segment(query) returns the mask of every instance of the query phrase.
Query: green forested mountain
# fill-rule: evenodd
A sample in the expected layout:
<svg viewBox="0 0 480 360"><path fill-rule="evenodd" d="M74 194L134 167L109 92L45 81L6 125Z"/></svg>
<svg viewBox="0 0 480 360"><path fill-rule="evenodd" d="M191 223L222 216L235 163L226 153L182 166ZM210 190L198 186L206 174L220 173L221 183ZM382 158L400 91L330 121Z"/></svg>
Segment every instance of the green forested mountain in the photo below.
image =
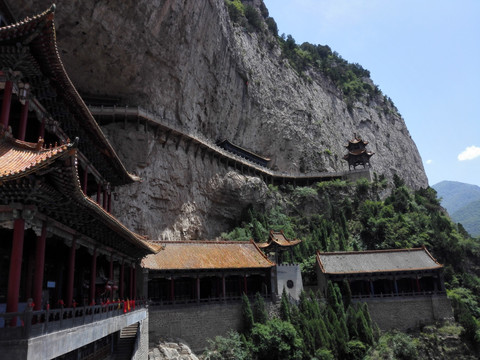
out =
<svg viewBox="0 0 480 360"><path fill-rule="evenodd" d="M452 219L456 222L462 224L468 233L475 237L480 237L480 200L476 200L469 203L458 210L451 214Z"/></svg>
<svg viewBox="0 0 480 360"><path fill-rule="evenodd" d="M452 181L443 181L432 186L437 192L440 199L441 197L441 205L446 208L448 212L454 221L462 224L469 234L476 237L480 236L480 187L475 185Z"/></svg>

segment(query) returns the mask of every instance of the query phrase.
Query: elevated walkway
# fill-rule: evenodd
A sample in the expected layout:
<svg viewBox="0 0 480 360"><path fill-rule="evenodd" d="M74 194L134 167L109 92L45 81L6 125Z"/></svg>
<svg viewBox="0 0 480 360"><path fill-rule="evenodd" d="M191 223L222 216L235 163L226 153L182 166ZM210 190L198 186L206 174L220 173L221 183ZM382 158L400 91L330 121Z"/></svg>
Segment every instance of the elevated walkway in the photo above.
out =
<svg viewBox="0 0 480 360"><path fill-rule="evenodd" d="M134 310L124 312L124 304L115 304L52 310L42 311L26 311L22 313L15 313L1 314L4 326L0 328L0 351L2 359L52 359L80 348L120 331L125 328L139 323L147 318L147 310L144 303L137 302Z"/></svg>
<svg viewBox="0 0 480 360"><path fill-rule="evenodd" d="M100 106L89 106L89 109L96 119L99 124L105 124L111 122L136 122L138 131L142 126L146 132L149 127L153 127L157 133L164 133L164 138L161 140L164 147L168 141L173 141L178 149L181 142L185 142L185 150L188 154L191 148L195 157L199 156L203 159L208 154L211 160L216 159L217 162L225 165L226 168L231 167L245 175L252 176L257 176L261 178L267 183L275 185L282 185L291 184L295 186L309 186L317 182L339 179L357 179L361 177L365 177L371 180L371 172L369 168L350 171L334 172L314 172L307 174L290 174L269 169L240 156L226 150L218 146L213 142L200 134L192 134L180 129L170 121L157 114L148 111L140 107Z"/></svg>

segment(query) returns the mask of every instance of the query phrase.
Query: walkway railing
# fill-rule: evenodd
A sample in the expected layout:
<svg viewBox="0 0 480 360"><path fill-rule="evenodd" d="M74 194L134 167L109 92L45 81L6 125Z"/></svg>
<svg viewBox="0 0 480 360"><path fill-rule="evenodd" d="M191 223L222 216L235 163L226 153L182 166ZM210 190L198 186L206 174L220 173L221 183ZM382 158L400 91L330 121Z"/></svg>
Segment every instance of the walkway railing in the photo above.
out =
<svg viewBox="0 0 480 360"><path fill-rule="evenodd" d="M10 313L0 313L0 340L26 339L46 334L57 331L64 330L107 319L126 314L137 309L147 307L147 302L143 300L131 300L129 301L118 301L107 304L81 307L52 309L34 311L29 306L24 312Z"/></svg>
<svg viewBox="0 0 480 360"><path fill-rule="evenodd" d="M419 292L401 292L397 293L393 292L388 293L368 294L362 294L352 295L352 300L361 300L389 298L410 297L433 296L438 295L442 296L446 295L446 291L421 291Z"/></svg>
<svg viewBox="0 0 480 360"><path fill-rule="evenodd" d="M117 106L89 106L90 113L95 116L123 117L125 122L127 118L143 119L148 123L153 124L163 129L170 134L179 137L196 144L205 151L213 153L218 157L232 162L235 166L240 166L239 170L243 172L252 172L264 177L272 183L294 183L298 181L299 183L346 178L354 174L365 173L369 172L369 168L349 171L333 172L314 172L307 174L290 174L285 172L275 171L255 163L245 158L221 148L202 134L194 134L188 133L178 127L171 121L157 114L150 112L139 107Z"/></svg>

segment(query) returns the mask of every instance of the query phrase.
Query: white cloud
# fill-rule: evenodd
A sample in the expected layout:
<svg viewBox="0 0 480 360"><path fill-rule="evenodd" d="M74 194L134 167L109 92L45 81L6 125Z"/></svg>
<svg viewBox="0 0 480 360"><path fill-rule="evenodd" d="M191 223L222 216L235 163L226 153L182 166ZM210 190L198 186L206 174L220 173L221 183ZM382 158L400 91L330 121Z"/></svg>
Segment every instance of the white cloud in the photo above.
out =
<svg viewBox="0 0 480 360"><path fill-rule="evenodd" d="M427 159L425 163L428 165L433 163L433 160L429 159L428 161Z"/></svg>
<svg viewBox="0 0 480 360"><path fill-rule="evenodd" d="M473 145L468 147L465 150L458 155L458 160L461 161L470 160L480 157L480 147L478 147Z"/></svg>

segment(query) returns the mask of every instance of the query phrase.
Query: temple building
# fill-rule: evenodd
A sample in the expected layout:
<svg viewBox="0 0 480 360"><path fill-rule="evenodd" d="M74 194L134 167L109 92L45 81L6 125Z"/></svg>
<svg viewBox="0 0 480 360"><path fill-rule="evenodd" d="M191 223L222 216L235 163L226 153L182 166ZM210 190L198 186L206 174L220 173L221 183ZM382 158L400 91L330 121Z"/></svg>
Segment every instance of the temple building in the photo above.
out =
<svg viewBox="0 0 480 360"><path fill-rule="evenodd" d="M349 140L348 144L345 146L349 152L342 158L347 161L349 166L349 170L354 169L355 171L356 166L363 165L363 167L370 166L370 157L375 154L366 150L366 146L368 145L368 141L365 141L355 134L353 139Z"/></svg>
<svg viewBox="0 0 480 360"><path fill-rule="evenodd" d="M400 329L405 329L416 326L410 321L432 322L439 319L451 317L451 308L445 290L443 278L443 265L439 264L426 248L420 248L348 252L317 252L317 275L319 291L326 296L328 281L341 285L347 280L353 301L366 301L370 309L370 313L381 329L395 328Z"/></svg>
<svg viewBox="0 0 480 360"><path fill-rule="evenodd" d="M57 50L54 21L54 6L45 12L17 23L0 28L0 239L0 268L3 275L0 279L0 351L5 359L48 359L60 357L64 359L107 358L122 341L121 331L132 326L138 330L139 348L148 346L148 335L142 328L148 314L140 297L145 296L136 282L142 275L137 271L141 257L159 252L160 247L148 242L146 238L129 230L111 214L114 188L139 180L126 170L66 74Z"/></svg>
<svg viewBox="0 0 480 360"><path fill-rule="evenodd" d="M239 300L243 293L254 296L257 292L269 298L272 293L272 271L275 264L264 255L253 241L248 242L230 241L167 241L157 243L162 245L162 250L156 254L146 256L142 261L142 266L148 275L148 295L152 305L167 305L229 301L234 300Z"/></svg>

